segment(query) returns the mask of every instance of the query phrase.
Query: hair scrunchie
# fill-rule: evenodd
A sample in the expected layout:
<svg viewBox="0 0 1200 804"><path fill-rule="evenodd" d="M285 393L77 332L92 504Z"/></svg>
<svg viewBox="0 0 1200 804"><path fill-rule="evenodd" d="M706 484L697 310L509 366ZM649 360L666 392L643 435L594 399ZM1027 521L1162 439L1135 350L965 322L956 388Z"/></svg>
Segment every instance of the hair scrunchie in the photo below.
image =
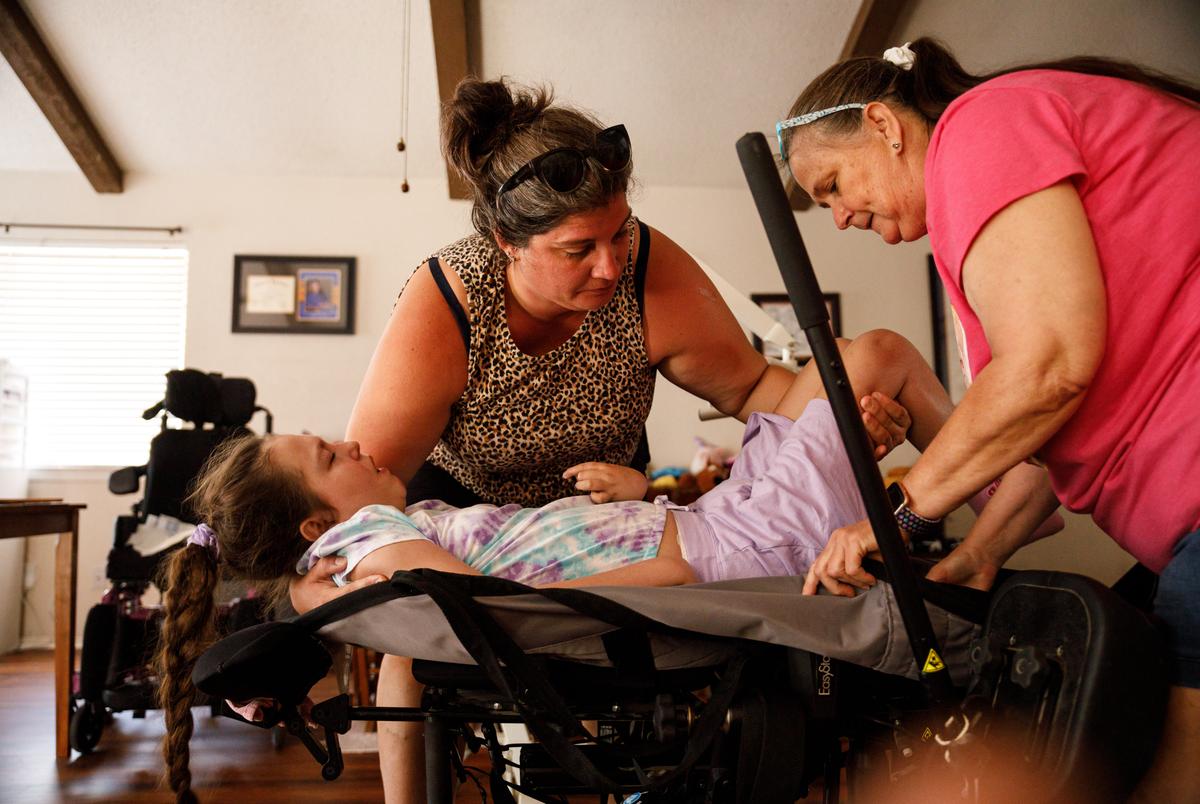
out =
<svg viewBox="0 0 1200 804"><path fill-rule="evenodd" d="M188 545L196 545L207 550L215 561L219 559L219 548L217 538L215 533L206 523L201 523L194 530L185 543Z"/></svg>
<svg viewBox="0 0 1200 804"><path fill-rule="evenodd" d="M911 42L906 42L904 45L887 49L882 56L884 60L904 71L909 71L912 69L916 56L915 52L910 48Z"/></svg>

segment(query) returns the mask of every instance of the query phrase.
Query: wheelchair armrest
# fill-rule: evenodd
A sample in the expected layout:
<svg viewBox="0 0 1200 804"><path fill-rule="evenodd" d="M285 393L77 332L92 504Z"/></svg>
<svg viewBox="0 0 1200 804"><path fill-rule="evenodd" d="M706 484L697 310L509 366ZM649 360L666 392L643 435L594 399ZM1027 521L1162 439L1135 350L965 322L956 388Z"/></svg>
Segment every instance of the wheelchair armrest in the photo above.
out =
<svg viewBox="0 0 1200 804"><path fill-rule="evenodd" d="M147 472L147 465L126 467L112 472L109 477L108 486L110 492L117 495L134 493L139 490L141 477L145 476Z"/></svg>

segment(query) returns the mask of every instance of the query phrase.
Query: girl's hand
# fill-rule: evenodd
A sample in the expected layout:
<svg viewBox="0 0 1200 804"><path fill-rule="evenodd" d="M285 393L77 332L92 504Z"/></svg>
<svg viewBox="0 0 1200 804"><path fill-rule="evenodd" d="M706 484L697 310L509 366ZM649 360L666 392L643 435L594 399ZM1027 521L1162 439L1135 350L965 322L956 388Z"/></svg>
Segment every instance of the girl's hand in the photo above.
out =
<svg viewBox="0 0 1200 804"><path fill-rule="evenodd" d="M860 407L862 411L862 420L872 441L875 445L874 454L877 461L886 456L891 450L905 441L908 430L912 423L911 417L906 408L883 393L876 392L860 399Z"/></svg>
<svg viewBox="0 0 1200 804"><path fill-rule="evenodd" d="M819 584L835 595L854 597L856 590L865 590L874 585L877 579L862 568L862 557L878 549L873 531L868 521L865 520L834 531L824 549L807 573L802 593L806 595L817 594Z"/></svg>
<svg viewBox="0 0 1200 804"><path fill-rule="evenodd" d="M615 501L644 499L648 486L648 479L644 473L630 467L598 462L586 462L571 467L563 473L564 479L574 479L576 490L588 493L592 502L597 504Z"/></svg>
<svg viewBox="0 0 1200 804"><path fill-rule="evenodd" d="M292 579L289 584L289 596L293 607L301 614L350 592L387 579L381 575L373 575L356 580L342 587L338 587L332 580L332 575L343 570L346 564L345 558L340 556L327 556L322 558L304 575Z"/></svg>

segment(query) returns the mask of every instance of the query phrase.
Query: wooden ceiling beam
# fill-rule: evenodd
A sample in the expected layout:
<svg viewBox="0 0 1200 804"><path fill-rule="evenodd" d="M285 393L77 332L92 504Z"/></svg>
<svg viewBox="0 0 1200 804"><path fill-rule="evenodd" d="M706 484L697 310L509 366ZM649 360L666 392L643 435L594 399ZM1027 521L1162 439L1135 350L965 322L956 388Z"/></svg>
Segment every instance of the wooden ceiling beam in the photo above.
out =
<svg viewBox="0 0 1200 804"><path fill-rule="evenodd" d="M855 20L849 32L838 60L859 56L881 56L883 51L894 44L890 40L902 14L906 10L907 0L863 0Z"/></svg>
<svg viewBox="0 0 1200 804"><path fill-rule="evenodd" d="M471 73L467 18L466 0L430 0L434 50L439 97L443 105L450 100L458 83ZM447 160L446 166L450 199L470 199L472 195L470 185L461 178Z"/></svg>
<svg viewBox="0 0 1200 804"><path fill-rule="evenodd" d="M27 14L17 0L0 0L0 50L96 191L100 193L120 193L123 189L123 172Z"/></svg>

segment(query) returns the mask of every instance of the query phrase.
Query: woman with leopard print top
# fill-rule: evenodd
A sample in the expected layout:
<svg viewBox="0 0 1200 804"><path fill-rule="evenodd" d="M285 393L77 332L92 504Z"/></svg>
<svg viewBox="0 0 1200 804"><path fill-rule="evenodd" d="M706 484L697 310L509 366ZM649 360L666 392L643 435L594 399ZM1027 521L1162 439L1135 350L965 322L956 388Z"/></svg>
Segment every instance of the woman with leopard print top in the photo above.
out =
<svg viewBox="0 0 1200 804"><path fill-rule="evenodd" d="M473 191L473 234L436 252L414 271L399 296L361 387L346 433L409 486L409 500L440 499L461 508L480 502L537 506L584 490L597 502L641 498L646 492L644 430L657 373L743 422L751 410L773 409L794 376L786 368L770 365L750 343L709 279L684 249L633 216L627 196L632 170L632 149L624 126L605 127L590 115L552 101L549 91L467 78L443 109L442 136L446 158ZM882 453L902 440L910 418L903 407L874 404L863 416ZM332 595L331 568L320 564L292 593L298 608L309 609Z"/></svg>

